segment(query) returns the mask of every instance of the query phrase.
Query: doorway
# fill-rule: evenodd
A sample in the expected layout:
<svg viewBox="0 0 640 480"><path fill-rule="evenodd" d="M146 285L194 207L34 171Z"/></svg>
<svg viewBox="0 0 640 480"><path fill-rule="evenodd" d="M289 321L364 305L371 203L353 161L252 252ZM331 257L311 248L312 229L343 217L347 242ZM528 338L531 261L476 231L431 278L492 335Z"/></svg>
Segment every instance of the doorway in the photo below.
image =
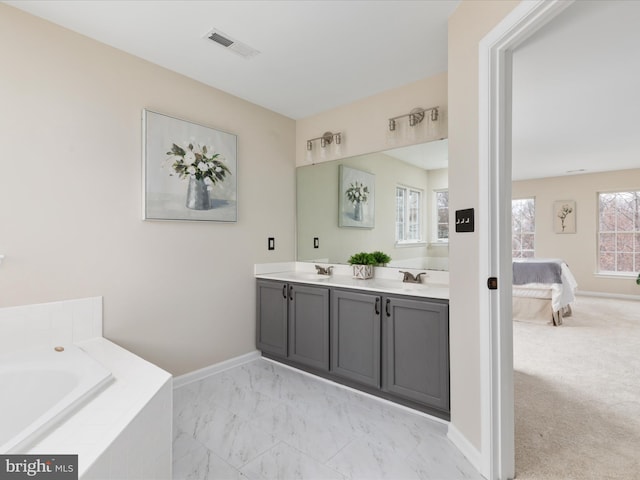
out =
<svg viewBox="0 0 640 480"><path fill-rule="evenodd" d="M522 3L484 38L479 49L479 76L480 92L489 92L480 96L479 115L479 175L480 189L479 208L488 213L480 230L480 274L500 279L497 290L485 291L481 296L481 343L483 380L482 385L482 449L486 476L491 480L512 479L515 474L514 417L513 343L511 281L511 88L512 69L511 55L518 45L570 5L571 1L554 0Z"/></svg>

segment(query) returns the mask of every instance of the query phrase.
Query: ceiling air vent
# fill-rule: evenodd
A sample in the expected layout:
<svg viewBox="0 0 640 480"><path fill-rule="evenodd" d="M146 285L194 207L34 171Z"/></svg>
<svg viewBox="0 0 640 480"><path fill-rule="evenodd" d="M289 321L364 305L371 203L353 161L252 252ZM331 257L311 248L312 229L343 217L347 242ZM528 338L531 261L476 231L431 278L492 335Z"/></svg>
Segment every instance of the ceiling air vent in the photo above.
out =
<svg viewBox="0 0 640 480"><path fill-rule="evenodd" d="M251 58L259 54L259 51L230 37L219 30L213 29L204 36L206 38L228 50L246 59Z"/></svg>
<svg viewBox="0 0 640 480"><path fill-rule="evenodd" d="M231 40L217 33L213 33L207 37L209 38L209 39L225 47L227 47L231 46L234 42Z"/></svg>

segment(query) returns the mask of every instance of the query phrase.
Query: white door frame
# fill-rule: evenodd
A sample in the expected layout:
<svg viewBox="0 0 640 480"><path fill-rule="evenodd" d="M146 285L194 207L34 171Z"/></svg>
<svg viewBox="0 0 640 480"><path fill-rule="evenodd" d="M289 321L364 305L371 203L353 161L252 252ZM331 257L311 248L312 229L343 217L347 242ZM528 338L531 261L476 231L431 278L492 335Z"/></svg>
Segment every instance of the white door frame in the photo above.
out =
<svg viewBox="0 0 640 480"><path fill-rule="evenodd" d="M490 480L510 480L515 476L512 306L511 205L511 109L512 51L522 42L571 4L574 0L524 0L479 43L479 205L478 211L479 231L479 269L482 279L498 277L498 290L489 291L482 280L480 284L481 372L482 431L481 446L482 458L481 473Z"/></svg>

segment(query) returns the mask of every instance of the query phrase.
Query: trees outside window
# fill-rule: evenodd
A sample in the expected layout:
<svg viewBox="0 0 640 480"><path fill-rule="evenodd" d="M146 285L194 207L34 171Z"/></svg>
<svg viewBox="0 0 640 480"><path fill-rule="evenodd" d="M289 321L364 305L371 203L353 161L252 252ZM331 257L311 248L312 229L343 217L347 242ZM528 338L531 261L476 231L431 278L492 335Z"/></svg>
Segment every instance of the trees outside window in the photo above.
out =
<svg viewBox="0 0 640 480"><path fill-rule="evenodd" d="M398 186L396 189L396 243L414 243L423 241L422 236L422 191L408 187Z"/></svg>
<svg viewBox="0 0 640 480"><path fill-rule="evenodd" d="M448 190L435 191L436 197L436 207L437 235L436 240L439 242L447 242L449 237L449 201Z"/></svg>
<svg viewBox="0 0 640 480"><path fill-rule="evenodd" d="M640 272L640 191L626 191L622 192L599 193L598 267L600 272L622 272L635 273Z"/></svg>
<svg viewBox="0 0 640 480"><path fill-rule="evenodd" d="M512 258L531 258L535 256L535 198L512 199Z"/></svg>

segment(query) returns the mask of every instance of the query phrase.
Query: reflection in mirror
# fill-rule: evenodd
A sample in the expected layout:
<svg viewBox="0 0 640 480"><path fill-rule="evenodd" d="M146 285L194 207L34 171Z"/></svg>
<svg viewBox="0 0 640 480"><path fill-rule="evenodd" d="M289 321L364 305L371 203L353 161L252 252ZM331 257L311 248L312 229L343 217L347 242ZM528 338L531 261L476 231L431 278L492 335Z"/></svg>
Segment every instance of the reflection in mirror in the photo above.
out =
<svg viewBox="0 0 640 480"><path fill-rule="evenodd" d="M440 270L448 270L448 140L437 141L297 168L297 260L304 262L346 264L351 255L358 252L380 250L391 256L392 260L387 266L395 267ZM369 222L358 224L357 217L373 219ZM357 202L358 195L364 195L364 201Z"/></svg>

